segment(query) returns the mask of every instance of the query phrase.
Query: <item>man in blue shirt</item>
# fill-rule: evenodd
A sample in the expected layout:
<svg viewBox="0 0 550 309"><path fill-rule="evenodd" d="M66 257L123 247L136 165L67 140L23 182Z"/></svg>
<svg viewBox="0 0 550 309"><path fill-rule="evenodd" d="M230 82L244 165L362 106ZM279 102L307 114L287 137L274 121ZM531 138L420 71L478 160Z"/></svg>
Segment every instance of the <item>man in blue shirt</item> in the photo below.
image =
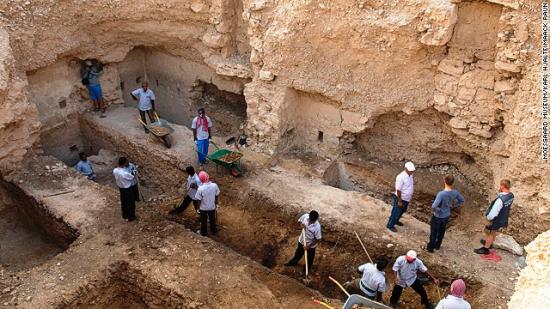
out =
<svg viewBox="0 0 550 309"><path fill-rule="evenodd" d="M93 102L95 112L96 111L101 111L100 117L103 118L105 117L105 106L104 101L102 95L102 91L99 79L103 72L98 66L99 65L94 65L92 61L86 59L85 63L86 67L82 76L82 81L86 86L88 90L90 98Z"/></svg>
<svg viewBox="0 0 550 309"><path fill-rule="evenodd" d="M432 216L430 224L430 238L426 250L431 253L440 249L446 230L446 225L448 224L452 208L457 208L463 205L464 199L462 195L456 190L452 188L455 178L451 175L447 175L444 180L444 189L437 194L432 206Z"/></svg>
<svg viewBox="0 0 550 309"><path fill-rule="evenodd" d="M86 154L82 152L80 153L79 154L80 160L77 164L76 166L76 170L84 175L90 180L95 180L96 176L93 170L91 163L87 158Z"/></svg>

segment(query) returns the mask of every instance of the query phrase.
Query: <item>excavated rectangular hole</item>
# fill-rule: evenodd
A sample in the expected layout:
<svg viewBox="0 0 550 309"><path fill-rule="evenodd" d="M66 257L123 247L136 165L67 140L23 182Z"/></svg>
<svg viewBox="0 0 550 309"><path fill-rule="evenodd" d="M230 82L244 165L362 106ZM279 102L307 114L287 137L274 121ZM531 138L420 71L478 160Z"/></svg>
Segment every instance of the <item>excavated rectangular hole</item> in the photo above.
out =
<svg viewBox="0 0 550 309"><path fill-rule="evenodd" d="M473 222L479 221L482 216L480 210L486 207L486 197L479 193L473 185L452 165L441 164L427 167L418 167L415 173L415 189L408 212L417 219L426 223L430 222L432 213L431 206L437 192L443 189L443 180L446 174L451 174L455 176L455 186L467 199L465 206L452 212L450 226L458 225L464 228L470 228ZM383 200L390 206L393 202L393 193L395 189L394 183L396 175L402 171L402 166L387 162L367 161L353 163L337 161L332 164L325 172L323 176L325 184L348 191L354 191L363 192L375 198Z"/></svg>
<svg viewBox="0 0 550 309"><path fill-rule="evenodd" d="M130 309L151 308L186 308L186 302L184 297L165 287L154 281L138 270L131 268L124 262L113 264L106 273L105 277L98 280L81 288L79 292L71 298L58 304L55 308L126 308Z"/></svg>
<svg viewBox="0 0 550 309"><path fill-rule="evenodd" d="M303 259L299 267L285 267L284 264L293 256L299 232L299 226L295 223L299 213L288 213L283 206L275 204L271 199L256 193L247 194L239 198L227 191L238 189L225 186L226 194L222 196L220 202L222 206L218 212L218 223L221 227L220 233L216 236L208 236L247 257L277 272L300 281L304 278L302 273ZM320 218L323 225L323 240L317 251L313 271L309 278L308 287L318 290L327 297L345 299L340 291L333 283L328 280L328 276L332 276L343 283L356 275L356 267L365 262L366 258L354 235L349 231L343 231L332 227ZM384 242L372 241L364 237L365 245L374 257L384 255L393 261L404 249L395 247L387 248ZM185 226L194 232L201 226L195 213L189 209L181 215L170 215L169 219ZM460 277L450 269L442 265L429 265L431 271L442 280L441 288L445 288L449 286L451 279ZM400 302L400 308L418 308L419 304L418 295L411 291L405 290ZM482 287L481 283L474 279L468 279L468 301L475 303L476 291ZM432 284L426 284L426 289L432 301L438 299L440 291ZM390 288L393 284L393 275L389 265L386 276L390 283ZM386 293L384 297L387 304L391 293Z"/></svg>
<svg viewBox="0 0 550 309"><path fill-rule="evenodd" d="M67 249L70 244L79 236L78 232L60 219L56 218L43 207L33 198L27 195L19 188L13 184L0 180L0 264L8 269L19 270L27 269L38 265Z"/></svg>

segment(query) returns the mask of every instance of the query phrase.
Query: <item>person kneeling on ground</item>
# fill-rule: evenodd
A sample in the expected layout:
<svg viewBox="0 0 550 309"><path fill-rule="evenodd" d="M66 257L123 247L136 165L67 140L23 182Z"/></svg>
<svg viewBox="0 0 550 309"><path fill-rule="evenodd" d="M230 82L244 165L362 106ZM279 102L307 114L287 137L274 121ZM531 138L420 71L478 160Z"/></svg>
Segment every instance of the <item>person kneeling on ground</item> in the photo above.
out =
<svg viewBox="0 0 550 309"><path fill-rule="evenodd" d="M395 276L395 283L390 300L390 303L393 308L397 308L397 305L403 291L406 287L410 287L421 296L421 303L428 309L432 309L433 305L429 301L427 294L422 284L417 277L417 271L425 273L433 280L436 285L439 285L439 280L430 274L427 268L421 260L417 258L417 253L413 250L409 250L406 255L397 258L392 268Z"/></svg>
<svg viewBox="0 0 550 309"><path fill-rule="evenodd" d="M466 287L465 282L461 279L457 279L452 282L450 289L451 295L449 295L445 298L439 301L435 309L471 309L470 305L464 298Z"/></svg>
<svg viewBox="0 0 550 309"><path fill-rule="evenodd" d="M388 264L388 260L384 257L380 257L376 260L376 264L368 263L362 265L358 267L358 272L362 273L362 277L345 283L345 286L358 290L365 294L367 298L380 302L382 299L382 295L387 289L385 274L384 270Z"/></svg>
<svg viewBox="0 0 550 309"><path fill-rule="evenodd" d="M209 176L206 172L202 171L198 175L202 184L198 188L196 193L195 198L200 201L200 208L199 206L201 223L200 234L203 236L207 236L207 221L210 220L210 229L212 234L216 235L218 231L216 223L216 214L218 202L218 197L220 193L218 185L214 183L209 180Z"/></svg>
<svg viewBox="0 0 550 309"><path fill-rule="evenodd" d="M305 214L300 217L298 221L305 232L300 235L298 239L298 243L294 257L290 261L285 264L285 266L293 266L297 265L304 255L304 252L307 251L307 261L308 267L307 272L309 273L313 265L315 255L315 251L318 244L322 238L321 230L321 226L318 220L319 216L318 211L312 210L309 214ZM304 240L304 234L305 236L305 243Z"/></svg>
<svg viewBox="0 0 550 309"><path fill-rule="evenodd" d="M79 152L80 161L78 162L76 166L76 170L84 175L90 180L95 180L96 178L91 162L87 159L87 157L85 153L81 152L80 154Z"/></svg>
<svg viewBox="0 0 550 309"><path fill-rule="evenodd" d="M200 201L196 199L197 190L201 184L199 177L192 166L186 167L186 171L188 175L187 182L187 194L181 204L177 207L171 210L169 214L178 214L184 212L191 203L192 202L196 211L200 213L199 209Z"/></svg>
<svg viewBox="0 0 550 309"><path fill-rule="evenodd" d="M432 216L430 224L430 235L426 250L431 253L440 249L445 233L447 224L448 224L451 214L451 209L461 207L464 202L463 196L456 190L452 188L455 178L451 175L447 175L444 180L444 190L437 193L436 197L432 205Z"/></svg>
<svg viewBox="0 0 550 309"><path fill-rule="evenodd" d="M118 167L114 168L113 173L116 183L119 188L122 213L122 218L128 221L132 221L136 219L135 212L135 193L131 187L135 176L128 172L127 168L129 164L128 160L124 157L120 157L118 161Z"/></svg>
<svg viewBox="0 0 550 309"><path fill-rule="evenodd" d="M480 241L484 246L473 251L476 253L486 255L490 253L490 249L499 231L503 228L507 227L511 208L514 200L514 194L510 192L511 182L507 179L500 180L500 186L498 195L496 199L492 201L486 213L486 218L489 222L485 227L485 238Z"/></svg>

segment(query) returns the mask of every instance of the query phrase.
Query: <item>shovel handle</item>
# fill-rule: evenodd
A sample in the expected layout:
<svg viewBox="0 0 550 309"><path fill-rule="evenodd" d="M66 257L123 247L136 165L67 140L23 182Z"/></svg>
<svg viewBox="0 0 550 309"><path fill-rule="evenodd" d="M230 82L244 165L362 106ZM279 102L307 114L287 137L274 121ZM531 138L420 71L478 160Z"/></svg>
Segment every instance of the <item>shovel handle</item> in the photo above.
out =
<svg viewBox="0 0 550 309"><path fill-rule="evenodd" d="M317 304L321 305L329 309L336 309L336 308L331 306L324 302L314 299L313 302Z"/></svg>
<svg viewBox="0 0 550 309"><path fill-rule="evenodd" d="M330 276L328 278L336 284L349 298L350 295L344 287L336 280Z"/></svg>

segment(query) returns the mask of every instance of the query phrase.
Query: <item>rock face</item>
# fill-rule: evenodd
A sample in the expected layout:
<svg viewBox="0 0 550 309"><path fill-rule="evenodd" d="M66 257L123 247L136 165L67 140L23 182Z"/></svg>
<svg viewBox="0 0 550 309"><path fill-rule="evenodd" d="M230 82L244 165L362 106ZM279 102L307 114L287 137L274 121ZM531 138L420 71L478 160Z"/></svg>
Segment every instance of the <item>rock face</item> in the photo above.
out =
<svg viewBox="0 0 550 309"><path fill-rule="evenodd" d="M28 151L38 139L38 133L40 126L36 107L30 103L27 97L27 82L15 68L15 63L10 45L8 32L3 27L0 21L0 108L2 112L0 116L0 174L8 177L11 173L19 168L21 162Z"/></svg>
<svg viewBox="0 0 550 309"><path fill-rule="evenodd" d="M496 238L494 243L493 244L494 248L505 250L509 252L519 256L523 255L523 248L516 242L512 236L507 235L503 234L499 234Z"/></svg>
<svg viewBox="0 0 550 309"><path fill-rule="evenodd" d="M521 271L519 279L516 284L516 291L508 303L509 309L538 308L550 308L550 299L547 294L550 288L550 279L548 275L550 272L550 230L538 236L538 237L526 247L527 255L527 266Z"/></svg>
<svg viewBox="0 0 550 309"><path fill-rule="evenodd" d="M539 99L539 47L538 4L526 1L502 0L481 1L431 0L340 1L204 0L180 1L91 1L83 7L66 3L7 1L0 2L3 19L0 34L0 103L4 112L0 115L0 174L6 175L15 170L30 148L37 145L39 127L50 127L44 119L60 119L64 117L45 117L43 112L28 101L41 104L34 96L29 100L27 93L44 93L47 108L65 101L77 111L88 99L75 71L79 60L94 58L106 64L105 91L109 104L120 102L129 88L145 77L142 70L126 67L131 61L135 66L148 57L148 70L158 77L152 87L178 93L191 92L198 83L210 83L222 90L245 96L246 102L246 133L256 150L274 153L296 145L333 158L343 152L361 151L371 156L396 160L410 160L426 165L444 163L455 165L486 192L492 192L501 178L511 178L516 199L515 209L534 222L531 234L549 226L541 220L550 214L550 166L540 159L540 132L538 103ZM32 77L59 63L71 68L54 72L64 72L64 83L56 83L50 92L42 83L39 90ZM377 128L402 119L406 121L395 127L397 136L408 137L389 141L381 139L377 145L361 145ZM138 57L125 61L129 54L139 48L149 49ZM512 220L513 228L520 229L521 220ZM184 104L168 110L179 112Z"/></svg>

